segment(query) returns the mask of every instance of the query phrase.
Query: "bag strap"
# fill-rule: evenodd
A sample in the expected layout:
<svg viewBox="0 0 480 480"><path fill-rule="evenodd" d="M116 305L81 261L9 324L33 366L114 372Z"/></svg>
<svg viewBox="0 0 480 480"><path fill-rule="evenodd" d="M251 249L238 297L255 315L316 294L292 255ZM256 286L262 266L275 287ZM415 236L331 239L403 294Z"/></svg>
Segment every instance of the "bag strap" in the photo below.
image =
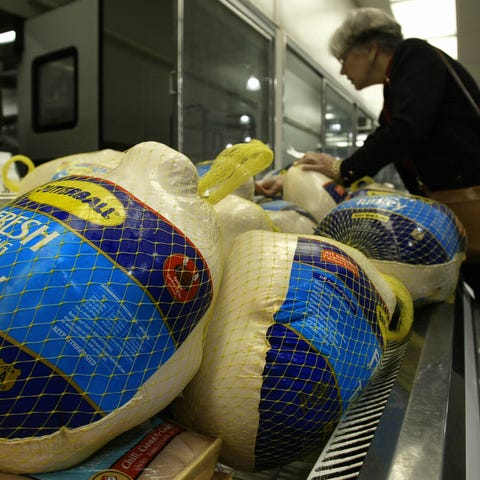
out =
<svg viewBox="0 0 480 480"><path fill-rule="evenodd" d="M480 107L475 101L470 93L467 89L455 70L448 60L443 52L437 48L435 49L456 82L480 118Z"/></svg>
<svg viewBox="0 0 480 480"><path fill-rule="evenodd" d="M411 160L407 160L400 163L399 167L401 168L410 180L407 189L416 189L418 195L428 197L432 197L432 192L421 180L415 165ZM467 89L455 70L448 60L444 52L434 46L434 49L437 53L442 61L445 65L452 76L479 117L480 119L480 107L475 101L470 93ZM399 172L405 184L404 176L399 169ZM446 190L446 192L450 192L450 190Z"/></svg>

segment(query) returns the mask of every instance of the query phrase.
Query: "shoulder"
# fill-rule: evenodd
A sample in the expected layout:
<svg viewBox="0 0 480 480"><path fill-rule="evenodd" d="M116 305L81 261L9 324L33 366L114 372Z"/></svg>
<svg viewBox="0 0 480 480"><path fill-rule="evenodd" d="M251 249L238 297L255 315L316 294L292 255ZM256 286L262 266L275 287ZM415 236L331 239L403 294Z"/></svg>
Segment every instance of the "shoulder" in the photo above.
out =
<svg viewBox="0 0 480 480"><path fill-rule="evenodd" d="M394 51L392 63L392 73L406 70L410 71L425 72L433 72L443 68L443 63L440 58L434 47L426 41L418 38L408 38L401 42Z"/></svg>
<svg viewBox="0 0 480 480"><path fill-rule="evenodd" d="M424 55L429 56L435 54L434 47L424 40L417 38L409 38L402 41L397 47L395 51L395 56L416 55Z"/></svg>

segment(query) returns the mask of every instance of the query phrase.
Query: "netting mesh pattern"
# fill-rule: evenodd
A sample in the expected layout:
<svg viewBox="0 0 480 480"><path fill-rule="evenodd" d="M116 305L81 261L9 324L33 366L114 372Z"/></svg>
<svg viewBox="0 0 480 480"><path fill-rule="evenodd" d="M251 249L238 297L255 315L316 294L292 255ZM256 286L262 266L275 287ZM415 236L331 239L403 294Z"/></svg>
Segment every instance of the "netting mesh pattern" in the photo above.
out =
<svg viewBox="0 0 480 480"><path fill-rule="evenodd" d="M346 199L347 193L346 189L341 185L332 181L330 178L318 172L304 170L299 166L294 165L286 171L283 189L283 198L287 201L297 204L309 212L315 219L318 222L324 218L326 214L339 203Z"/></svg>
<svg viewBox="0 0 480 480"><path fill-rule="evenodd" d="M251 231L238 236L226 261L219 294L207 334L204 356L199 372L172 406L176 416L200 432L220 437L223 441L221 460L226 464L242 470L257 470L287 463L328 437L342 413L368 382L380 362L385 344L384 332L395 306L394 294L361 253L326 238L271 232Z"/></svg>
<svg viewBox="0 0 480 480"><path fill-rule="evenodd" d="M201 254L182 233L157 213L149 210L120 188L103 181L78 177L68 177L63 180L45 185L22 197L0 211L2 230L19 248L9 248L2 254L1 275L9 281L3 284L0 315L2 343L1 356L5 365L11 365L10 381L5 381L0 399L0 435L5 438L48 434L63 426L74 427L86 424L126 403L159 366L165 363L203 317L212 300L212 285L209 271ZM108 191L120 204L107 201L108 194L103 195L104 208L96 207L99 222L115 225L101 225L73 216L55 204L62 204L63 196L81 196L93 188ZM43 199L51 203L39 203Z"/></svg>
<svg viewBox="0 0 480 480"><path fill-rule="evenodd" d="M206 325L220 280L223 259L218 224L213 208L197 195L197 176L195 166L185 157L161 144L147 142L126 151L120 165L102 177L68 176L39 186L0 209L0 449L0 470L27 473L65 468L77 463L115 436L144 421L163 408L184 388L200 364Z"/></svg>
<svg viewBox="0 0 480 480"><path fill-rule="evenodd" d="M255 182L253 176L250 176L246 181L233 191L234 194L246 199L253 201L255 193ZM195 164L200 178L204 177L211 169L214 162L215 161L210 160L201 162Z"/></svg>
<svg viewBox="0 0 480 480"><path fill-rule="evenodd" d="M223 198L251 180L258 173L269 167L273 159L273 151L259 140L254 139L249 142L236 144L223 150L219 153L210 167L207 173L202 175L198 183L198 192L211 203L217 203Z"/></svg>
<svg viewBox="0 0 480 480"><path fill-rule="evenodd" d="M320 235L330 237L359 249L370 258L412 264L433 265L448 262L458 253L465 251L466 243L465 231L453 213L446 207L439 203L408 194L380 192L366 189L359 191L333 209L319 224L316 231Z"/></svg>
<svg viewBox="0 0 480 480"><path fill-rule="evenodd" d="M425 198L399 192L389 192L371 189L361 189L354 193L346 200L333 209L317 226L316 233L336 240L356 248L365 254L382 273L390 275L403 283L417 306L446 300L453 295L458 280L461 264L465 260L466 240L465 230L453 212L444 205Z"/></svg>

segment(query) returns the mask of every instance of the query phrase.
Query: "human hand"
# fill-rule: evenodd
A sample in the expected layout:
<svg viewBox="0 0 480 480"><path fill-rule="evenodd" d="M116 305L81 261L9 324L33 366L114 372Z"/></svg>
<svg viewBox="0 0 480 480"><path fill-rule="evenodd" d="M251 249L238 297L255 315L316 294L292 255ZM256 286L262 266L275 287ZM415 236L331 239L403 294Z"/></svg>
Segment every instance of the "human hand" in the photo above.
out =
<svg viewBox="0 0 480 480"><path fill-rule="evenodd" d="M263 179L255 183L255 193L271 197L282 191L283 187L284 179L284 175L273 175Z"/></svg>
<svg viewBox="0 0 480 480"><path fill-rule="evenodd" d="M339 160L332 156L324 153L312 152L310 151L305 153L303 157L296 162L297 165L300 165L303 170L310 171L316 171L325 175L333 179L337 179L339 175L338 169L339 165Z"/></svg>

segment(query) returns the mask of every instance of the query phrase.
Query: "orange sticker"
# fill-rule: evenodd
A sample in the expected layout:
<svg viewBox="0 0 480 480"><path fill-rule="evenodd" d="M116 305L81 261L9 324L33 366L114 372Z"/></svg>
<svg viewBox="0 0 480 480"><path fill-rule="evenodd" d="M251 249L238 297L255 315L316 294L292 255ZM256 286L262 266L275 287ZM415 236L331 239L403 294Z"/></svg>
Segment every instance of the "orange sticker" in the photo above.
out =
<svg viewBox="0 0 480 480"><path fill-rule="evenodd" d="M180 302L187 302L194 298L198 291L199 285L199 274L192 259L187 256L180 254L173 254L165 260L163 272L165 282L168 290L174 299Z"/></svg>
<svg viewBox="0 0 480 480"><path fill-rule="evenodd" d="M346 257L332 250L328 250L324 249L322 252L322 260L341 266L348 270L352 273L357 277L359 276L359 272L358 267L356 264Z"/></svg>

